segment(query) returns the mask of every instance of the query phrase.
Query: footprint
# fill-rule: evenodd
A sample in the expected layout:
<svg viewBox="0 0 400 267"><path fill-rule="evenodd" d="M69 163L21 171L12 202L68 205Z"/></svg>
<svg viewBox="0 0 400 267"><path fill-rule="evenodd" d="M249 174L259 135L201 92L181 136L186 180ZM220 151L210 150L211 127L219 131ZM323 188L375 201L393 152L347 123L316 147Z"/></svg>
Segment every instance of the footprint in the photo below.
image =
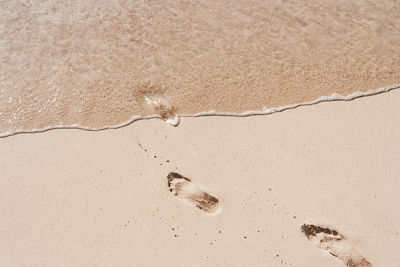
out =
<svg viewBox="0 0 400 267"><path fill-rule="evenodd" d="M301 231L305 234L307 238L315 243L318 247L328 251L332 255L338 258L344 262L346 266L353 267L372 267L372 264L369 262L358 253L345 238L345 237L336 231L331 229L318 226L311 224L303 224L301 227Z"/></svg>
<svg viewBox="0 0 400 267"><path fill-rule="evenodd" d="M220 210L219 204L219 200L215 197L200 189L188 178L181 175L175 172L170 172L167 177L168 181L168 185L170 192L184 200L194 205L201 210L210 213L215 213Z"/></svg>
<svg viewBox="0 0 400 267"><path fill-rule="evenodd" d="M176 127L179 123L179 117L177 114L177 109L170 102L168 97L163 97L168 94L168 90L166 87L157 85L151 83L147 83L137 87L135 98L141 110L142 115L144 116L159 115L164 121Z"/></svg>

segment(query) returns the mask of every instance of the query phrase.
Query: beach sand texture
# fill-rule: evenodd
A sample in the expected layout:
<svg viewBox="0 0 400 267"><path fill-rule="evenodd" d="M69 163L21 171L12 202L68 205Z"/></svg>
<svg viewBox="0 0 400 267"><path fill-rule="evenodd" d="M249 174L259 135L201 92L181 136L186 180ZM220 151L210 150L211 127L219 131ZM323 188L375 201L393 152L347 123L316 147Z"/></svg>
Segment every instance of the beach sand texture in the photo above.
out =
<svg viewBox="0 0 400 267"><path fill-rule="evenodd" d="M136 115L150 116L154 111L143 106L147 98L160 97L176 109L176 114L194 114L211 110L222 112L242 112L311 101L319 97L337 93L344 96L354 92L372 90L400 83L400 67L400 2L391 0L375 1L360 0L346 1L266 1L260 0L248 1L56 1L1 1L0 6L0 131L1 135L52 127L66 127L70 126L98 128L126 122Z"/></svg>
<svg viewBox="0 0 400 267"><path fill-rule="evenodd" d="M391 92L344 102L327 102L285 111L268 116L183 118L179 127L173 127L160 120L142 120L120 129L94 132L79 130L55 130L34 134L23 134L0 139L0 236L1 266L295 266L377 266L388 267L397 266L400 261L400 210L397 205L399 194L400 115L398 108L400 101L400 89ZM197 206L206 203L212 212L206 212ZM218 204L219 212L214 212L214 204ZM357 262L364 265L348 265Z"/></svg>

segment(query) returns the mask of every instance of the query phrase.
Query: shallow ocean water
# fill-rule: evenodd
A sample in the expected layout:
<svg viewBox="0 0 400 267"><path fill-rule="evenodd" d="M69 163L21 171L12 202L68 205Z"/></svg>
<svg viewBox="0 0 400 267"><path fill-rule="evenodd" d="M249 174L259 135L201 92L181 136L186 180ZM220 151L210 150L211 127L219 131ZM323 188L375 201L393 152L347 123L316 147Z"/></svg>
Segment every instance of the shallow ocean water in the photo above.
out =
<svg viewBox="0 0 400 267"><path fill-rule="evenodd" d="M398 84L400 80L400 55L397 50L400 39L400 3L388 0L376 2L362 0L343 2L329 0L316 3L297 1L254 1L250 4L246 1L198 2L144 2L112 1L99 3L91 0L83 2L75 1L64 3L56 1L43 1L39 3L24 1L6 1L1 4L0 19L0 135L4 136L53 128L69 128L98 129L121 126L143 117L162 117L176 125L180 115L192 115L205 113L236 114L251 111L262 112L281 107L311 102L323 96L328 97L335 93L344 97L356 92L365 92ZM146 104L146 98L153 104Z"/></svg>

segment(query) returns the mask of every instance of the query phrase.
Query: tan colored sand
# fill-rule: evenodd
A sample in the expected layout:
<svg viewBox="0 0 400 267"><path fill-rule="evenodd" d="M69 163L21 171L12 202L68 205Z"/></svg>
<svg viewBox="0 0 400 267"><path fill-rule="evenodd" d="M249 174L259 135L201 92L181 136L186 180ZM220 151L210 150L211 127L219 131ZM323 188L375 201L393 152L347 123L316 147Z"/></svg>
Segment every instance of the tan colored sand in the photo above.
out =
<svg viewBox="0 0 400 267"><path fill-rule="evenodd" d="M158 119L140 121L122 129L96 132L76 130L56 130L38 134L20 135L0 139L0 252L0 265L5 266L206 266L343 266L342 262L317 247L300 232L302 223L313 223L335 228L374 266L396 266L400 259L400 211L397 204L400 193L399 174L400 134L399 90L348 102L330 102L286 111L269 116L259 116L243 118L221 117L186 118L175 128ZM166 176L172 170L191 178L199 187L219 198L222 209L218 215L211 216L173 196L168 189Z"/></svg>
<svg viewBox="0 0 400 267"><path fill-rule="evenodd" d="M396 1L370 1L364 0L342 1L328 0L315 2L290 0L286 1L117 1L41 1L29 2L8 0L1 3L0 10L0 132L15 132L56 125L80 124L84 126L99 127L121 123L136 115L144 113L139 104L145 95L162 95L178 108L178 114L190 114L210 110L240 112L309 101L335 92L344 95L399 83L400 3Z"/></svg>

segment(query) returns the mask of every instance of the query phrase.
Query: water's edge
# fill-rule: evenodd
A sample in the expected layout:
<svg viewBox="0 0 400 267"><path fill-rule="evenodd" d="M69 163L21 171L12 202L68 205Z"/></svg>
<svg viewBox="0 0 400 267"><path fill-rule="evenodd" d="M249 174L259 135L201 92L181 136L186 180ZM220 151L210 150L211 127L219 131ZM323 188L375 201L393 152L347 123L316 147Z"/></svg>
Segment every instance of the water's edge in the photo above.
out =
<svg viewBox="0 0 400 267"><path fill-rule="evenodd" d="M307 106L330 101L348 101L363 97L376 95L398 89L400 89L400 84L396 84L390 86L379 88L375 90L371 90L364 92L355 92L345 96L340 95L335 93L329 96L322 96L312 101L293 104L270 108L264 107L264 109L259 111L247 111L239 113L229 112L219 112L212 110L207 111L194 114L183 114L178 116L178 121L174 120L167 120L167 122L176 127L179 123L179 117L190 117L213 116L221 116L244 117L256 115L267 115L303 106ZM98 131L110 129L116 129L127 126L136 121L145 119L162 118L159 114L155 114L148 116L141 116L135 115L125 122L114 125L107 126L96 128L88 127L80 124L60 125L50 126L39 129L33 129L29 131L7 132L0 134L0 138L8 137L20 134L29 134L45 132L50 130L59 129L78 129L88 131Z"/></svg>

